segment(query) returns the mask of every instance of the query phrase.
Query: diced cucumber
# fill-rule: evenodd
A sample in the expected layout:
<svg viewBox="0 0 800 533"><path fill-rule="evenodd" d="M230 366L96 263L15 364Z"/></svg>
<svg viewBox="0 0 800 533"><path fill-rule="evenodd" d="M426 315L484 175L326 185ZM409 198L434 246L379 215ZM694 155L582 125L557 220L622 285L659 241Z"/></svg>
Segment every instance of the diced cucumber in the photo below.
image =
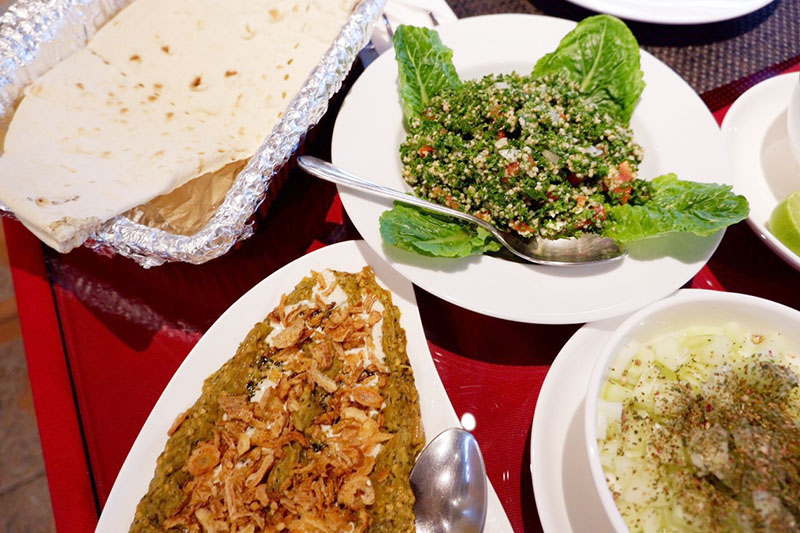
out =
<svg viewBox="0 0 800 533"><path fill-rule="evenodd" d="M637 402L652 402L652 394L657 385L655 385L660 375L659 370L653 366L649 366L648 369L643 372L633 390L633 396Z"/></svg>
<svg viewBox="0 0 800 533"><path fill-rule="evenodd" d="M609 378L613 378L623 382L623 374L628 369L631 364L632 359L636 356L642 346L636 341L634 340L627 344L626 344L616 357L608 375Z"/></svg>
<svg viewBox="0 0 800 533"><path fill-rule="evenodd" d="M613 465L615 459L617 455L620 445L620 440L617 438L610 438L605 440L601 440L598 442L599 454L604 467L606 464Z"/></svg>
<svg viewBox="0 0 800 533"><path fill-rule="evenodd" d="M657 486L656 479L652 471L645 467L643 461L633 461L634 466L631 471L624 476L620 475L623 487L622 494L626 501L631 503L640 505L652 502L657 496ZM618 458L618 464L620 460L628 460L628 457Z"/></svg>
<svg viewBox="0 0 800 533"><path fill-rule="evenodd" d="M656 507L644 507L637 514L637 518L639 518L639 523L635 531L639 531L648 533L662 531L662 512L660 508Z"/></svg>
<svg viewBox="0 0 800 533"><path fill-rule="evenodd" d="M643 372L651 365L654 358L654 354L652 349L648 347L642 347L635 358L631 362L626 377L629 383L633 385L638 382Z"/></svg>
<svg viewBox="0 0 800 533"><path fill-rule="evenodd" d="M671 368L657 359L653 363L654 366L665 379L671 382L677 381L677 376L676 371Z"/></svg>
<svg viewBox="0 0 800 533"><path fill-rule="evenodd" d="M731 322L722 326L722 334L729 338L735 345L744 344L749 340L747 330L740 324L735 322Z"/></svg>
<svg viewBox="0 0 800 533"><path fill-rule="evenodd" d="M710 335L706 343L702 343L692 352L696 360L710 366L715 366L724 364L731 355L733 346L733 342L728 338L723 335Z"/></svg>
<svg viewBox="0 0 800 533"><path fill-rule="evenodd" d="M655 416L660 417L668 416L668 415L673 414L674 410L678 408L675 401L680 394L672 387L666 386L668 387L662 387L654 398L653 412Z"/></svg>
<svg viewBox="0 0 800 533"><path fill-rule="evenodd" d="M700 350L705 346L712 341L714 334L706 332L701 334L693 335L689 335L685 337L681 344L692 353L696 352Z"/></svg>
<svg viewBox="0 0 800 533"><path fill-rule="evenodd" d="M608 401L613 402L620 403L630 396L630 389L617 383L609 381L603 391L602 398Z"/></svg>
<svg viewBox="0 0 800 533"><path fill-rule="evenodd" d="M608 428L612 426L618 431L623 409L621 401L607 401L599 398L597 409L598 419L597 424L598 438L602 439L607 438L608 432Z"/></svg>
<svg viewBox="0 0 800 533"><path fill-rule="evenodd" d="M675 502L672 506L671 512L665 515L666 522L665 526L673 530L679 529L682 530L690 530L693 523L696 524L697 518L693 519L679 503Z"/></svg>
<svg viewBox="0 0 800 533"><path fill-rule="evenodd" d="M597 415L597 435L598 439L604 439L608 438L608 426L607 415L605 412L598 410ZM598 400L599 402L603 400Z"/></svg>
<svg viewBox="0 0 800 533"><path fill-rule="evenodd" d="M680 381L687 382L696 390L700 388L709 378L713 368L698 361L690 361L681 368L677 374L677 376Z"/></svg>
<svg viewBox="0 0 800 533"><path fill-rule="evenodd" d="M645 455L647 446L648 437L651 432L652 421L648 419L636 417L632 418L626 420L624 429L626 430L621 434L622 440L622 448L625 456L630 457L641 457Z"/></svg>
<svg viewBox="0 0 800 533"><path fill-rule="evenodd" d="M605 477L607 484L609 488L612 492L619 492L620 489L618 475L614 474L612 470L605 470Z"/></svg>
<svg viewBox="0 0 800 533"><path fill-rule="evenodd" d="M765 333L760 343L754 345L754 353L760 354L760 356L766 359L774 359L775 355L781 353L789 353L790 351L786 345L785 340L781 337L774 334Z"/></svg>
<svg viewBox="0 0 800 533"><path fill-rule="evenodd" d="M655 357L655 360L659 362L674 372L689 359L690 355L689 350L682 346L674 336L669 335L660 338L652 345Z"/></svg>

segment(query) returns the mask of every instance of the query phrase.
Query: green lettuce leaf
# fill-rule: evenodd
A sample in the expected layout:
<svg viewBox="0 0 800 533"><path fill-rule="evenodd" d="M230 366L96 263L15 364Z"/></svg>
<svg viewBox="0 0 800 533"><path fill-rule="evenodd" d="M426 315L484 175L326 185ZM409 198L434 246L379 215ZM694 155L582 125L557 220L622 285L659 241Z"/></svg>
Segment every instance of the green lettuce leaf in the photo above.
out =
<svg viewBox="0 0 800 533"><path fill-rule="evenodd" d="M400 25L394 33L393 41L399 72L398 82L404 116L406 120L420 115L427 107L431 99L443 88L460 86L461 82L452 63L452 50L442 44L437 32L428 28Z"/></svg>
<svg viewBox="0 0 800 533"><path fill-rule="evenodd" d="M671 232L690 232L700 236L710 235L721 229L745 219L749 212L749 205L745 197L733 193L731 186L678 180L675 174L667 174L654 179L651 183L653 196L643 205L624 205L607 207L610 223L603 234L621 242L629 242L648 238Z"/></svg>
<svg viewBox="0 0 800 533"><path fill-rule="evenodd" d="M393 209L383 213L380 218L380 232L385 243L426 256L445 257L463 257L481 254L488 251L498 251L501 246L487 231L480 227L455 221L451 218L439 215L411 206L395 202Z"/></svg>
<svg viewBox="0 0 800 533"><path fill-rule="evenodd" d="M645 86L640 67L640 55L638 43L628 27L617 18L607 15L597 15L583 20L562 39L557 49L541 58L534 67L533 75L538 76L560 74L579 84L581 93L602 110L628 123L638 100Z"/></svg>

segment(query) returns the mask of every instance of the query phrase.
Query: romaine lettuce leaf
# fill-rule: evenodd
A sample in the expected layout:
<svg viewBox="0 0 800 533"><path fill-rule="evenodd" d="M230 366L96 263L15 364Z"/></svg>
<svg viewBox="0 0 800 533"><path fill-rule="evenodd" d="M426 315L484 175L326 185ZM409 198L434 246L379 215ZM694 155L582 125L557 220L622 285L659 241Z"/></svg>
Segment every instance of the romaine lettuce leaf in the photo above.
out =
<svg viewBox="0 0 800 533"><path fill-rule="evenodd" d="M459 86L461 82L452 63L452 50L442 44L437 32L427 28L401 25L395 30L393 41L399 72L398 82L404 116L406 120L419 115L424 111L430 101L442 88Z"/></svg>
<svg viewBox="0 0 800 533"><path fill-rule="evenodd" d="M533 71L534 76L560 74L578 83L582 94L601 109L628 123L638 100L645 86L640 67L640 55L638 43L628 27L621 20L609 15L597 15L583 20L562 39L557 49L541 58L537 63Z"/></svg>
<svg viewBox="0 0 800 533"><path fill-rule="evenodd" d="M749 205L745 197L733 193L730 186L679 180L674 174L667 174L654 179L651 183L651 198L643 205L622 205L607 207L607 213L611 222L604 232L605 235L621 242L629 242L648 238L671 232L690 232L700 236L706 236L746 218L749 212Z"/></svg>
<svg viewBox="0 0 800 533"><path fill-rule="evenodd" d="M383 213L380 218L380 232L385 243L426 256L445 257L463 257L481 254L488 251L498 251L501 246L485 229L466 223L461 223L447 217L439 215L411 206L395 202L393 209Z"/></svg>

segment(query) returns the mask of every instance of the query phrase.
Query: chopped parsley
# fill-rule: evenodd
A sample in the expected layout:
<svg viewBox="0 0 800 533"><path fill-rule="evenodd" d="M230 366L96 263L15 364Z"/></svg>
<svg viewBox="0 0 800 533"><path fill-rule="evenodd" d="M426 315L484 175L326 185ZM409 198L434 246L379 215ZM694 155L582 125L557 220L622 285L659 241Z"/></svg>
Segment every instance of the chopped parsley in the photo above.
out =
<svg viewBox="0 0 800 533"><path fill-rule="evenodd" d="M635 177L643 155L641 147L633 141L633 132L622 121L598 110L597 106L583 98L576 83L556 75L537 78L512 73L463 82L461 86L443 89L420 115L409 120L409 134L400 149L404 178L419 196L478 216L504 230L513 229L525 238L537 234L547 238L571 237L586 232L601 233L607 222L606 210L609 205L641 204L649 198L648 183Z"/></svg>

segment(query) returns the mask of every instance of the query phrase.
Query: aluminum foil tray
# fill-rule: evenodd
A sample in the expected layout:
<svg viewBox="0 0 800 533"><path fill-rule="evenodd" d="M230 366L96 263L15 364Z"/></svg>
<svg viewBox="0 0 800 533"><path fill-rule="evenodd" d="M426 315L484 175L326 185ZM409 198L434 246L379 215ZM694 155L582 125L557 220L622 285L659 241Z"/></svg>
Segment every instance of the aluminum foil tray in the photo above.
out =
<svg viewBox="0 0 800 533"><path fill-rule="evenodd" d="M116 253L130 258L146 268L169 262L184 262L200 264L224 254L237 242L254 234L250 218L265 198L276 174L297 149L305 133L322 118L328 107L329 100L340 88L358 53L369 40L374 23L380 15L386 0L361 0L346 24L299 91L290 102L283 116L239 175L216 213L202 230L191 236L174 234L137 223L122 215L110 220L84 244L102 253ZM76 50L83 48L101 26L128 4L131 0L18 0L0 19L0 128L9 122L24 87Z"/></svg>

